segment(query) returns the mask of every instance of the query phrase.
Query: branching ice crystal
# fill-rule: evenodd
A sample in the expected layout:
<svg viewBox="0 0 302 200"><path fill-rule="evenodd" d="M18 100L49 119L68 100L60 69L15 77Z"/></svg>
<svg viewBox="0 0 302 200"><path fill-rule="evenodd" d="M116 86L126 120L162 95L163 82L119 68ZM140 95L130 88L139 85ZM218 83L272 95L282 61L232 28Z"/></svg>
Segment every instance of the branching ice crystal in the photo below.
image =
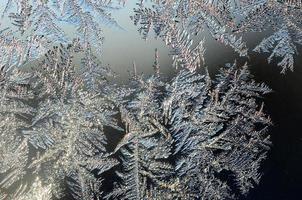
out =
<svg viewBox="0 0 302 200"><path fill-rule="evenodd" d="M39 62L38 66L28 70L24 75L2 69L1 80L1 102L1 124L1 183L1 197L11 199L23 199L38 194L30 194L38 189L31 185L35 176L41 181L37 183L42 190L50 191L52 196L59 198L66 196L66 185L70 194L76 199L90 199L102 197L100 176L118 163L115 159L109 157L106 147L106 138L104 132L104 127L109 126L120 130L113 116L117 113L114 109L118 97L105 79L108 70L101 67L95 57L90 54L91 49L81 50L75 43L67 47L63 45L57 46L47 52L44 58ZM74 56L83 54L83 62L86 74L75 68ZM98 65L99 72L93 71L94 65ZM32 92L27 95L27 89ZM29 94L31 99L26 99ZM49 195L47 191L45 198Z"/></svg>
<svg viewBox="0 0 302 200"><path fill-rule="evenodd" d="M129 101L127 105L121 108L122 118L126 128L125 136L119 143L115 151L120 150L123 167L122 171L117 174L122 180L108 196L114 199L215 199L236 198L246 194L260 179L259 167L265 157L270 144L267 134L267 127L271 124L270 120L263 112L263 104L259 105L257 98L271 91L266 85L254 83L246 66L238 67L234 64L227 64L214 81L207 75L199 75L188 70L181 70L177 76L170 82L163 82L158 75L145 80L140 76L135 76L135 98Z"/></svg>
<svg viewBox="0 0 302 200"><path fill-rule="evenodd" d="M38 57L44 54L50 46L48 42L43 37L37 36L28 37L25 41L14 36L11 30L10 30L5 29L0 31L0 66L4 66L7 68L13 68L18 67L24 64L24 63L32 61Z"/></svg>
<svg viewBox="0 0 302 200"><path fill-rule="evenodd" d="M182 56L181 50L185 51L190 46L186 45L180 46L171 45L169 42L171 39L179 37L180 33L186 34L186 37L190 37L186 30L190 31L192 33L197 34L204 29L207 29L215 39L225 44L230 46L241 56L247 56L247 48L240 36L239 38L230 32L228 25L234 23L231 13L226 9L230 9L232 5L230 1L214 1L216 2L208 1L156 1L150 9L142 3L138 3L139 7L134 9L135 15L131 17L136 25L140 24L139 28L139 32L143 34L143 38L146 38L153 27L156 36L160 36L173 51L178 49L178 54ZM187 40L188 43L192 44L192 41ZM203 53L199 54L203 57Z"/></svg>
<svg viewBox="0 0 302 200"><path fill-rule="evenodd" d="M34 97L33 96L28 87L30 76L16 70L12 71L2 66L0 73L0 88L1 95L0 112L0 131L0 176L0 195L1 199L12 199L17 198L24 189L26 183L19 185L15 185L19 180L23 179L26 174L25 167L27 166L29 154L29 147L26 138L22 137L21 130L29 126L29 122L28 124L29 118L34 115L34 110L27 102ZM16 194L12 194L8 191L13 184L17 189Z"/></svg>
<svg viewBox="0 0 302 200"><path fill-rule="evenodd" d="M254 50L254 51L259 52L265 52L269 53L273 48L273 50L271 54L268 59L270 63L274 56L275 57L281 57L282 61L277 64L282 67L282 69L281 73L285 73L285 71L289 69L293 71L294 67L294 56L297 52L296 46L294 44L287 30L282 29L280 30L269 37L263 40Z"/></svg>
<svg viewBox="0 0 302 200"><path fill-rule="evenodd" d="M121 108L122 119L126 128L126 134L116 147L115 152L120 151L122 155L123 172L117 175L124 181L118 186L117 186L109 196L118 199L155 199L154 195L149 188L153 186L158 187L157 190L165 189L165 187L169 187L169 182L164 181L173 175L174 170L173 167L168 161L171 151L173 139L166 128L158 119L161 118L161 109L158 100L162 94L159 89L161 81L154 77L145 82L137 79L138 93L136 94L136 98L127 105ZM164 196L160 196L156 199L164 198Z"/></svg>
<svg viewBox="0 0 302 200"><path fill-rule="evenodd" d="M76 32L82 44L86 46L93 43L95 49L99 51L103 40L102 31L102 25L105 25L119 27L116 21L111 17L111 10L119 9L121 1L100 0L102 1L94 0L87 0L83 1L75 0L7 0L5 8L1 10L2 14L2 18L10 18L11 24L17 27L17 31L11 32L16 35L21 34L22 37L31 44L28 38L42 38L52 43L52 45L62 43L66 44L70 42L70 37L66 31L64 25L76 27L76 30L69 30L69 32Z"/></svg>
<svg viewBox="0 0 302 200"><path fill-rule="evenodd" d="M270 27L275 33L262 41L255 51L262 52L272 52L269 61L274 57L283 57L279 65L283 68L282 72L293 67L296 44L301 44L301 34L299 21L301 1L245 0L214 0L154 1L152 8L147 8L141 0L132 17L135 24L140 24L139 30L146 40L151 29L170 47L175 67L182 68L173 79L168 81L161 77L158 51L155 52L154 75L147 79L137 74L135 69L131 87L119 88L107 80L113 74L110 69L102 66L93 52L102 43L101 21L118 27L108 11L116 8L111 1L79 0L8 0L2 15L10 18L18 31L3 29L0 34L0 199L18 200L33 199L104 199L217 199L238 198L244 195L259 182L261 175L259 168L271 144L266 129L272 122L264 113L260 98L271 91L265 84L255 83L246 65L239 67L235 64L227 64L213 80L207 72L203 75L195 71L203 64L205 50L202 39L195 44L191 36L206 29L215 39L231 47L241 56L248 56L248 48L238 33L266 28L266 20L273 22ZM121 140L113 144L113 152L109 151L106 128L113 132L124 132ZM70 41L62 28L64 22L77 28L78 37ZM107 172L117 172L112 191L108 180L104 179Z"/></svg>
<svg viewBox="0 0 302 200"><path fill-rule="evenodd" d="M196 75L182 71L167 88L170 97L164 101L165 119L171 127L170 129L176 142L176 146L174 154L179 156L176 166L176 172L183 185L187 186L186 190L187 194L190 198L205 199L224 199L233 196L233 198L241 194L245 195L252 186L259 182L260 177L259 170L260 163L265 157L269 145L269 141L266 133L266 127L270 124L270 120L262 112L262 107L257 104L256 99L260 95L271 91L265 85L256 83L250 79L250 75L246 65L239 69L235 65L227 65L218 76L215 81L211 81L208 75L204 76ZM233 188L237 188L240 192L237 195ZM228 182L231 180L235 181L235 186ZM228 179L223 179L223 176L228 176Z"/></svg>
<svg viewBox="0 0 302 200"><path fill-rule="evenodd" d="M296 0L292 1L286 0L281 1L273 0L262 1L261 5L257 1L250 3L249 7L254 6L254 9L250 9L246 14L244 22L239 27L239 31L260 30L271 29L275 32L272 35L262 41L254 50L258 52L269 52L271 53L268 59L269 63L273 57L279 57L283 59L277 64L282 68L282 73L285 73L286 70L293 70L294 66L294 57L297 53L296 45L302 45L302 30L301 28L302 4L300 0ZM246 5L243 5L239 10L239 12L242 12Z"/></svg>
<svg viewBox="0 0 302 200"><path fill-rule="evenodd" d="M276 0L254 0L250 1L242 0L222 0L214 1L210 0L174 1L152 1L152 7L142 1L138 2L138 7L134 9L135 15L131 17L136 25L139 25L139 31L146 40L152 28L156 36L160 36L172 50L177 49L177 55L183 58L183 53L189 46L187 45L179 46L174 46L167 42L167 38L177 38L180 32L185 31L189 32L188 37L192 34L197 34L203 31L208 31L213 38L224 44L233 48L239 55L244 57L248 55L248 48L242 39L241 34L246 32L270 30L276 32L264 40L253 50L257 52L272 52L268 60L271 61L273 57L281 57L282 61L277 64L282 67L282 73L289 69L293 71L294 63L294 56L297 54L296 45L302 45L301 14L302 4L300 0L289 1L289 0L280 1Z"/></svg>
<svg viewBox="0 0 302 200"><path fill-rule="evenodd" d="M52 189L52 185L43 186L38 177L34 182L29 192L21 196L16 198L16 200L50 200L52 199L52 195L51 193Z"/></svg>

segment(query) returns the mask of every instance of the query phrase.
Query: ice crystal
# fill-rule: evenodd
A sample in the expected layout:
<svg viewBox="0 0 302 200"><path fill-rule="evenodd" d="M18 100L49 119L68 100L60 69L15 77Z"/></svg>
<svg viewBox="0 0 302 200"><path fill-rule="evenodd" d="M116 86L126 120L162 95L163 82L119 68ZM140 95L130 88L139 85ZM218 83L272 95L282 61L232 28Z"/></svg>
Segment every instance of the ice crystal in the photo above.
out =
<svg viewBox="0 0 302 200"><path fill-rule="evenodd" d="M152 8L147 8L141 0L132 19L146 40L152 29L168 46L174 61L173 66L182 68L171 81L161 77L158 51L156 49L154 65L155 75L148 78L137 74L135 65L131 88L119 88L107 80L113 74L108 67L103 67L94 54L94 49L102 46L101 22L118 26L109 13L110 9L116 9L112 1L78 0L8 0L2 15L11 18L18 31L4 29L0 33L0 160L0 199L60 199L67 198L88 200L105 198L116 199L221 199L242 197L259 182L261 175L259 168L270 146L267 128L272 122L264 113L260 98L271 91L265 84L259 84L254 81L246 65L239 67L235 64L227 64L213 80L207 72L203 75L196 72L197 68L203 65L205 48L203 38L195 43L191 36L205 29L217 40L231 47L241 56L248 56L248 48L237 33L266 28L266 20L273 22L270 28L275 32L254 49L259 52L272 52L269 61L274 57L284 58L279 64L285 70L293 68L294 56L297 52L295 44L301 44L301 34L299 21L301 1L246 0L214 0L154 1ZM122 138L110 153L107 142L106 128L116 132L123 132ZM77 28L78 37L70 41L62 28L62 23L69 23ZM104 175L108 172L116 172L113 188L105 194ZM114 168L121 161L119 169Z"/></svg>
<svg viewBox="0 0 302 200"><path fill-rule="evenodd" d="M259 52L270 52L271 49L274 49L268 59L270 63L273 57L282 57L282 61L277 64L282 67L282 69L281 73L285 73L285 71L289 69L293 71L294 67L294 56L297 52L296 46L294 44L287 30L282 29L275 33L271 36L263 40L254 50L254 51Z"/></svg>
<svg viewBox="0 0 302 200"><path fill-rule="evenodd" d="M229 64L222 70L215 80L211 80L208 74L200 75L188 70L181 70L171 82L162 81L157 74L146 80L139 76L135 76L135 85L134 98L121 108L122 119L126 128L125 136L119 143L115 151L120 150L123 167L122 171L117 173L121 181L108 197L115 199L223 199L229 197L235 198L246 194L260 179L259 167L266 154L270 144L266 128L271 124L270 120L263 112L263 105L259 105L257 98L271 91L265 84L258 84L253 81L246 65L242 67ZM235 185L223 178L228 175Z"/></svg>
<svg viewBox="0 0 302 200"><path fill-rule="evenodd" d="M125 106L121 108L122 119L126 128L126 134L116 147L115 151L121 151L122 156L123 172L118 174L123 182L118 186L114 190L109 196L119 199L153 199L150 193L149 186L164 187L168 187L169 183L164 180L172 175L174 170L172 165L167 160L171 153L172 144L173 140L170 134L164 125L157 119L161 117L161 112L160 105L158 101L160 97L161 93L158 87L160 87L161 83L159 79L155 77L145 82L141 80L137 82L139 89L135 99ZM157 198L165 198L161 196Z"/></svg>
<svg viewBox="0 0 302 200"><path fill-rule="evenodd" d="M239 55L244 57L248 56L249 49L243 40L241 35L245 32L270 30L275 32L270 37L265 39L256 47L254 51L272 52L268 60L271 61L273 57L281 57L282 61L277 64L282 67L282 73L289 69L293 71L294 61L294 56L298 53L296 49L296 45L301 45L302 35L301 25L302 5L300 0L291 1L287 0L282 1L274 0L256 0L252 1L240 0L225 0L217 1L207 0L199 1L195 0L191 1L166 1L153 1L152 6L141 1L138 3L138 7L134 9L135 15L131 17L135 24L139 26L139 31L143 36L146 39L153 28L155 35L161 37L172 50L176 48L178 56L183 57L183 53L190 45L171 45L169 38L177 38L183 30L190 33L187 37L191 34L197 34L203 31L209 32L214 39L234 49Z"/></svg>
<svg viewBox="0 0 302 200"><path fill-rule="evenodd" d="M57 46L47 52L36 69L32 63L32 69L28 69L25 75L2 71L1 114L2 122L1 129L1 194L3 198L14 199L39 198L32 196L38 194L30 194L39 189L45 191L45 198L52 196L59 198L66 196L64 185L66 184L71 195L76 199L90 199L102 197L100 176L118 163L115 159L109 157L106 147L106 139L103 127L108 126L119 129L114 118L115 93L105 79L108 73L108 69L102 69L95 57L90 54L90 49L82 51L74 44L67 47L63 45ZM75 68L74 54L83 56L83 67L86 67L85 73ZM31 180L35 177L39 178L38 186L31 186ZM27 89L31 91L30 100L26 99ZM99 71L93 71L97 64Z"/></svg>
<svg viewBox="0 0 302 200"><path fill-rule="evenodd" d="M184 31L188 30L196 35L204 29L207 29L213 37L226 45L230 46L241 56L247 56L247 48L241 37L238 37L230 32L230 28L227 24L234 24L232 14L226 9L232 7L230 1L156 1L151 8L142 3L138 3L139 7L134 9L135 15L131 17L136 25L140 24L139 27L139 32L143 34L143 38L146 38L153 27L156 36L160 36L173 51L179 46L170 45L169 41L173 38L179 37L180 33L186 34L185 38L190 36ZM189 45L184 45L180 50L184 49L184 52Z"/></svg>
<svg viewBox="0 0 302 200"><path fill-rule="evenodd" d="M76 30L71 30L76 32L82 43L85 47L89 44L93 44L96 49L100 51L101 44L103 40L102 29L102 25L120 27L117 23L111 16L110 10L119 9L122 5L119 4L120 1L106 1L108 0L101 1L89 0L85 1L71 0L15 0L7 0L6 7L0 12L3 12L2 17L9 18L11 22L17 29L16 36L19 32L23 38L34 38L41 37L52 43L52 45L62 43L67 43L71 41L70 37L64 29L64 25L75 27Z"/></svg>
<svg viewBox="0 0 302 200"><path fill-rule="evenodd" d="M24 64L24 63L32 61L38 57L39 57L45 53L50 46L48 42L43 37L37 36L33 36L29 37L25 40L20 39L17 37L13 36L13 32L11 30L5 29L0 31L0 66L4 66L7 68L13 68L18 67Z"/></svg>
<svg viewBox="0 0 302 200"><path fill-rule="evenodd" d="M302 30L301 28L302 4L300 0L296 0L292 1L286 0L281 1L273 0L269 0L265 1L257 1L249 3L241 7L238 12L242 12L245 8L247 6L250 8L245 12L244 21L239 27L239 31L244 31L272 29L274 32L272 35L262 41L254 50L258 52L262 51L271 53L268 59L270 63L273 57L279 57L283 59L278 64L282 69L281 73L285 73L286 70L293 70L294 66L294 56L298 53L296 47L298 45L302 45Z"/></svg>
<svg viewBox="0 0 302 200"><path fill-rule="evenodd" d="M12 71L2 66L0 73L0 78L1 104L0 115L1 121L0 130L0 158L1 156L0 169L1 178L0 185L0 195L1 199L13 199L19 195L17 194L12 195L9 191L10 187L15 184L26 175L25 167L27 166L28 160L29 147L26 138L22 137L21 130L25 128L29 125L28 121L30 116L34 115L34 109L26 102L33 97L28 87L30 76L27 75L16 70ZM18 188L16 193L21 193L25 186L23 185L14 185Z"/></svg>
<svg viewBox="0 0 302 200"><path fill-rule="evenodd" d="M262 106L259 106L256 100L259 96L271 91L265 85L256 83L250 79L250 75L246 66L239 68L235 65L227 65L220 73L215 81L210 81L208 76L193 75L183 70L166 89L169 93L169 97L165 102L165 116L166 120L170 126L170 130L176 142L176 148L174 154L181 156L176 165L176 171L182 183L187 186L187 193L191 198L216 199L222 199L233 196L239 195L234 192L231 183L222 179L223 175L226 175L234 181L241 194L245 194L254 184L259 182L260 177L259 170L260 163L265 157L269 145L269 141L266 133L266 127L270 124L270 120L262 113Z"/></svg>
<svg viewBox="0 0 302 200"><path fill-rule="evenodd" d="M52 189L52 185L43 186L38 177L34 182L30 190L30 191L23 195L19 197L16 197L16 200L29 200L27 199L36 200L50 200L52 199L52 195L51 193Z"/></svg>

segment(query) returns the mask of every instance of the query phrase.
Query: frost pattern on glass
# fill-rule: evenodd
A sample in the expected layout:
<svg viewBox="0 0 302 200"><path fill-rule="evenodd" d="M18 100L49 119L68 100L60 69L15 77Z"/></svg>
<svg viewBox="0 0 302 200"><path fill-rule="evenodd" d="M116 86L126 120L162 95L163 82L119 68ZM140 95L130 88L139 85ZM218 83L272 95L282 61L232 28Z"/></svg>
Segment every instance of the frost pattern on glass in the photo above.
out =
<svg viewBox="0 0 302 200"><path fill-rule="evenodd" d="M266 157L270 144L267 128L271 123L270 119L263 113L263 104L256 103L259 97L271 91L266 85L255 83L252 79L246 65L238 68L235 64L227 64L213 81L208 74L200 75L188 70L181 70L177 76L170 82L162 81L157 74L145 80L140 76L134 76L135 89L133 100L129 100L125 107L121 108L122 118L126 131L125 135L118 145L115 151L120 150L123 167L121 171L117 173L121 180L107 197L116 199L223 199L231 197L236 198L244 195L259 182L261 175L259 171L260 164ZM226 175L234 182L235 186L224 178Z"/></svg>
<svg viewBox="0 0 302 200"><path fill-rule="evenodd" d="M40 198L32 196L34 191L43 190L46 196L62 198L66 195L66 190L75 199L86 199L101 198L102 194L101 190L102 174L118 164L118 161L110 156L106 148L106 138L104 132L104 126L120 129L114 116L117 112L113 109L117 104L118 95L106 80L108 69L102 68L98 61L91 54L91 49L82 50L75 44L66 46L61 45L49 50L37 65L32 62L32 69L20 74L14 71L6 71L2 67L1 76L1 166L1 178L0 189L1 197L11 199ZM85 73L75 67L75 56L82 57L83 63L82 69ZM98 65L99 73L93 71L94 65ZM97 75L99 81L92 81Z"/></svg>
<svg viewBox="0 0 302 200"><path fill-rule="evenodd" d="M6 7L0 10L3 20L9 20L14 27L8 27L13 30L10 32L18 37L20 36L26 41L30 40L30 38L39 38L52 43L52 45L62 43L68 44L75 33L80 39L81 43L85 46L93 44L94 48L100 52L103 39L102 30L103 26L117 27L121 28L115 20L111 16L110 11L122 8L122 1L99 0L87 0L83 1L75 0L6 0ZM67 31L66 26L74 29Z"/></svg>
<svg viewBox="0 0 302 200"><path fill-rule="evenodd" d="M275 32L263 40L253 51L270 53L269 62L275 57L283 58L278 64L283 72L294 67L294 57L297 53L296 45L301 43L300 17L301 13L301 1L247 0L154 1L149 9L141 0L136 6L132 19L146 40L153 28L156 37L160 37L171 50L173 66L181 69L170 82L161 77L158 51L155 52L154 75L148 78L137 74L135 63L131 87L118 87L107 80L115 74L107 67L103 67L94 53L96 48L99 53L103 39L101 23L118 26L108 11L119 8L111 1L79 0L8 0L2 17L9 17L16 29L1 29L0 34L0 169L0 199L24 200L29 199L60 199L69 198L82 200L101 199L214 199L241 198L261 180L260 165L265 158L270 145L267 128L272 122L264 113L260 98L271 91L265 84L255 83L246 65L239 67L235 64L227 64L213 80L207 72L203 75L196 72L197 67L204 66L204 38L194 44L193 35L206 30L217 40L230 47L242 57L248 57L249 50L239 33L270 29ZM111 129L108 134L124 132L111 153L107 142L106 129ZM78 34L78 38L70 39L62 28L65 23L75 27ZM117 177L110 192L110 182L105 175L113 171ZM267 22L272 22L268 28Z"/></svg>
<svg viewBox="0 0 302 200"><path fill-rule="evenodd" d="M47 41L43 37L37 36L31 36L29 37L25 40L20 39L14 36L12 31L8 29L2 29L4 30L0 30L0 66L5 66L6 68L10 67L11 68L18 67L24 64L24 63L32 61L47 52L48 48L50 48L51 47Z"/></svg>
<svg viewBox="0 0 302 200"><path fill-rule="evenodd" d="M251 32L261 32L267 30L274 31L272 35L264 39L258 46L254 48L254 52L266 52L270 53L268 60L270 62L274 56L283 59L277 64L282 68L281 73L285 73L288 69L293 70L294 66L294 56L298 54L296 46L302 44L302 32L301 28L302 4L300 0L284 0L280 1L276 0L253 0L249 1L243 0L221 0L217 1L209 0L175 1L170 0L166 1L152 1L152 3L146 3L143 1L139 1L137 8L134 9L135 14L131 17L144 39L146 39L153 28L156 37L161 37L174 52L176 51L181 58L189 45L171 45L171 38L177 38L182 30L190 33L187 37L191 35L196 35L202 32L209 32L214 39L234 49L234 51L243 57L247 57L251 53L250 49L243 40L244 33Z"/></svg>
<svg viewBox="0 0 302 200"><path fill-rule="evenodd" d="M90 48L85 49L77 39L71 45L53 46L39 61L31 63L30 68L1 67L1 151L2 161L0 167L0 199L12 199L41 198L50 199L54 198L93 199L218 199L230 197L236 198L246 194L260 179L259 167L269 148L270 143L266 131L271 122L263 112L263 104L259 104L257 99L271 90L266 85L255 83L252 79L246 65L241 67L231 64L226 65L213 81L208 74L197 74L194 69L185 67L170 81L166 81L161 77L158 51L156 49L154 65L155 75L146 79L134 72L131 89L118 88L108 82L106 77L112 75L110 69L102 67ZM112 127L114 132L123 131L124 135L113 151L109 153L106 137L104 131L105 127ZM118 180L114 185L113 190L108 193L103 193L103 174L109 171L117 172ZM119 128L117 118L120 114L124 129ZM183 66L189 66L191 59L182 59ZM75 59L81 59L81 66L75 66ZM121 170L116 170L115 166L119 164L121 160Z"/></svg>
<svg viewBox="0 0 302 200"><path fill-rule="evenodd" d="M237 69L236 64L229 65L222 69L215 81L211 81L208 75L203 76L195 75L182 71L167 88L170 97L164 102L165 117L175 140L176 146L174 154L179 156L176 166L176 171L181 182L186 187L181 190L186 192L186 198L193 199L225 199L231 197L236 198L246 194L260 179L259 168L262 160L266 157L266 153L269 147L269 138L266 133L267 126L271 123L269 118L263 114L262 109L256 102L257 97L271 91L263 84L257 84L251 80L247 65ZM237 192L235 192L232 183L227 181L233 180L236 186ZM228 179L223 179L223 176L228 176Z"/></svg>
<svg viewBox="0 0 302 200"><path fill-rule="evenodd" d="M152 190L153 192L169 187L170 183L165 180L172 176L174 172L174 168L168 161L171 151L173 140L169 132L163 124L157 119L161 118L161 108L158 100L162 94L159 89L161 82L158 78L154 77L151 78L145 82L145 81L137 76L135 79L135 88L134 95L137 97L121 108L122 121L123 121L125 128L125 134L123 138L118 144L114 152L120 151L123 168L123 172L118 172L118 175L122 181L113 191L109 196L115 199L153 199L157 196L151 193L149 187L159 187ZM164 197L164 195L156 197L160 199Z"/></svg>
<svg viewBox="0 0 302 200"><path fill-rule="evenodd" d="M282 67L281 73L285 73L287 69L293 71L294 67L294 58L298 53L296 46L302 46L302 28L301 24L302 10L302 4L300 0L288 1L290 0L276 1L271 0L260 6L259 7L258 3L251 4L256 7L247 14L245 22L240 26L239 31L259 30L263 30L272 29L274 33L270 36L262 41L253 51L260 52L267 52L271 54L268 58L269 63L273 57L278 57L282 60L278 62L278 66Z"/></svg>
<svg viewBox="0 0 302 200"><path fill-rule="evenodd" d="M0 156L1 160L0 165L0 195L1 199L13 199L18 197L26 187L26 183L15 185L15 184L26 176L25 168L27 165L29 158L29 148L27 138L22 137L21 130L29 126L29 118L34 115L34 110L27 102L34 97L28 87L30 76L17 70L10 70L2 66L0 73L0 79L1 103L0 116L1 120L0 127L1 130L0 135ZM13 184L17 189L15 194L10 194L9 189Z"/></svg>

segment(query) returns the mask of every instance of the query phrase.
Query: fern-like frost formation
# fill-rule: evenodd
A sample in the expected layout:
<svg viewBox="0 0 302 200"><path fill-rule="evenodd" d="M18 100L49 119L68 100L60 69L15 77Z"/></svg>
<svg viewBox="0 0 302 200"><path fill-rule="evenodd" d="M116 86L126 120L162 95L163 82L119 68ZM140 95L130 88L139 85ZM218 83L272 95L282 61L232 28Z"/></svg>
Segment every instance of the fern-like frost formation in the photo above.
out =
<svg viewBox="0 0 302 200"><path fill-rule="evenodd" d="M277 65L282 68L281 73L294 69L295 60L301 40L301 0L192 0L138 1L131 15L131 19L144 39L148 39L152 34L163 41L169 48L177 74L170 80L160 73L159 50L155 50L154 75L148 77L137 74L136 65L129 85L118 86L110 80L116 77L109 67L104 67L96 55L102 52L103 37L102 26L121 28L112 16L110 12L122 8L126 1L96 0L7 0L2 12L2 21L9 20L10 26L0 25L0 200L40 200L73 199L83 200L104 199L123 199L127 200L158 199L238 199L244 197L261 179L261 165L270 147L268 128L272 123L265 111L262 97L272 91L266 84L255 82L246 64L226 64L213 79L205 67L206 38L194 37L205 32L222 44L231 47L238 56L245 58L254 53L268 53L268 62L281 58ZM264 38L257 46L250 48L243 39L246 32L270 31L270 35ZM72 27L72 35L66 33L65 27ZM203 67L203 73L196 70Z"/></svg>

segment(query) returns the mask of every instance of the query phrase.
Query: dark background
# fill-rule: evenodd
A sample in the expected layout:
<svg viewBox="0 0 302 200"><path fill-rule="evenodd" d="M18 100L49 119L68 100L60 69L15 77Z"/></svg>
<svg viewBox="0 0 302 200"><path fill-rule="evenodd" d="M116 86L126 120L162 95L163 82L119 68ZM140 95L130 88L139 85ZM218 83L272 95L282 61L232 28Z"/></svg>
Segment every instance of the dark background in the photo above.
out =
<svg viewBox="0 0 302 200"><path fill-rule="evenodd" d="M270 133L273 145L266 161L263 166L263 172L264 174L258 187L254 189L248 197L248 199L271 200L276 199L285 200L289 199L290 200L302 199L301 193L302 189L302 133L301 129L302 117L302 70L301 66L302 62L302 56L297 56L294 72L288 72L284 75L279 74L279 71L275 63L267 64L263 58L259 56L253 58L252 66L250 68L256 80L264 82L272 88L274 92L265 97L266 111L271 117L274 124L270 131ZM302 52L301 47L298 52Z"/></svg>

